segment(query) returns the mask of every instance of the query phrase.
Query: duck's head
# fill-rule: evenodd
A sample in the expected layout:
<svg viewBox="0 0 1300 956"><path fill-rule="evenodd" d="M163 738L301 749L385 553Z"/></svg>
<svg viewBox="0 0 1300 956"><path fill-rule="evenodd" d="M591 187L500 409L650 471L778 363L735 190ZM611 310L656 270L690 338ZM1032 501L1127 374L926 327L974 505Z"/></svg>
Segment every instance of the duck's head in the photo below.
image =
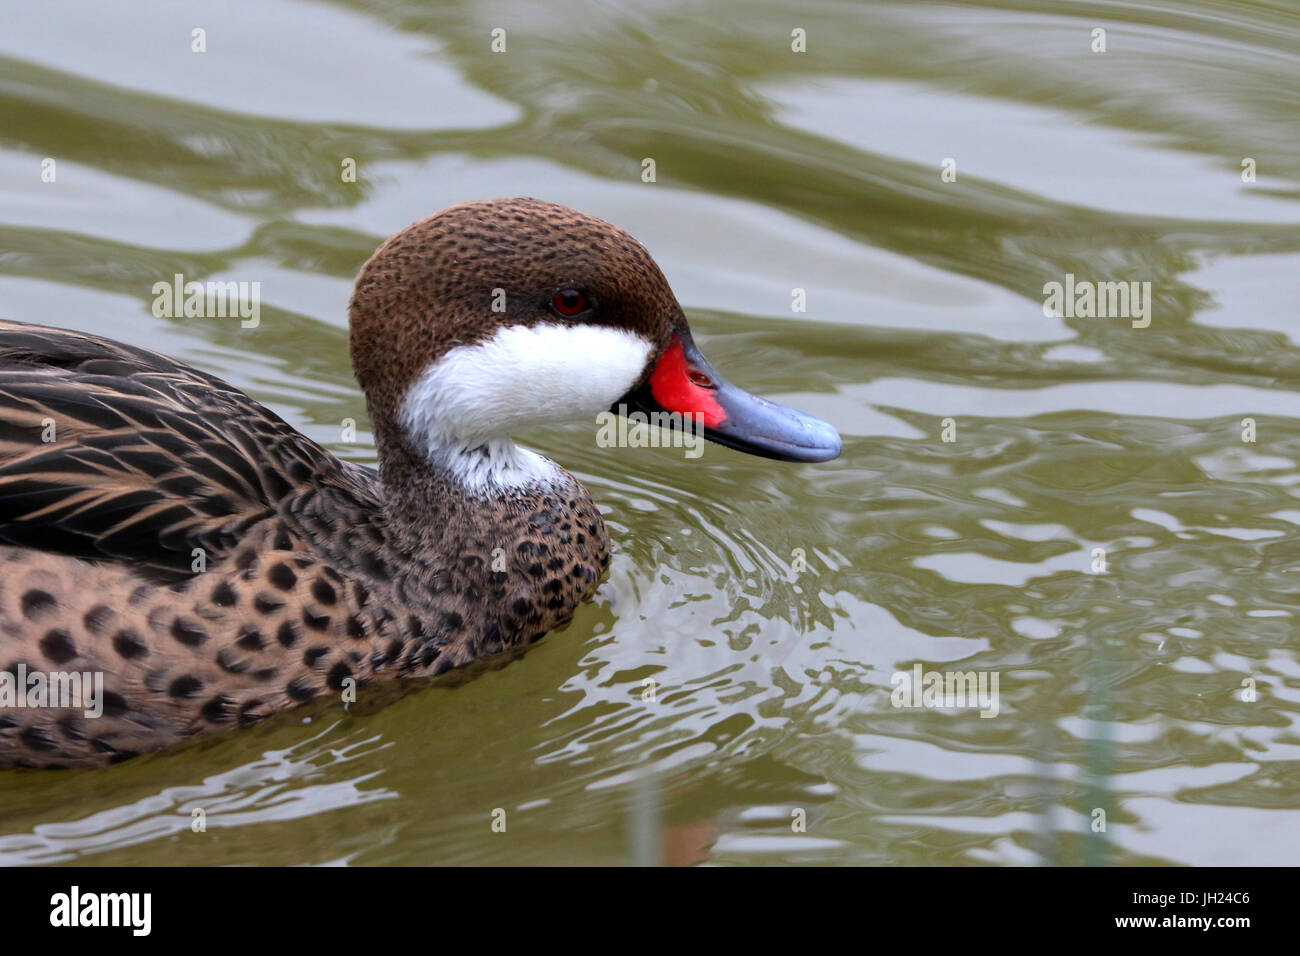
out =
<svg viewBox="0 0 1300 956"><path fill-rule="evenodd" d="M558 205L530 198L466 202L419 221L388 240L362 268L350 307L351 353L355 372L368 401L380 448L393 441L449 472L472 491L545 479L549 462L513 447L508 436L526 426L577 420L592 421L604 410L693 415L708 439L743 452L787 461L814 462L835 458L841 449L838 433L822 421L749 394L722 378L697 349L684 315L660 269L640 242L611 224Z"/></svg>

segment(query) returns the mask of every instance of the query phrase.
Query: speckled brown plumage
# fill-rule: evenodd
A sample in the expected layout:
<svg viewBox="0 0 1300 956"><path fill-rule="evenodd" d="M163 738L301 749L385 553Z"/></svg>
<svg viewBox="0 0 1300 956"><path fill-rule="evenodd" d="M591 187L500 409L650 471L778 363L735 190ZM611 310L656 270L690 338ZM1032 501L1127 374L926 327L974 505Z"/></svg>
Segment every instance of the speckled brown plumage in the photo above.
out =
<svg viewBox="0 0 1300 956"><path fill-rule="evenodd" d="M412 447L395 422L398 403L415 376L453 344L471 343L500 325L558 320L544 308L551 289L579 283L601 302L600 321L637 331L661 350L685 320L662 275L640 243L605 222L535 200L502 200L456 206L409 228L385 243L360 273L350 312L353 363L371 412L380 462L379 474L338 460L246 396L212 377L152 352L58 329L0 322L0 670L103 671L106 713L89 720L78 710L0 709L0 766L93 766L163 747L192 734L245 725L355 681L438 674L482 657L525 646L570 618L607 568L609 543L599 512L578 481L492 500L469 500ZM494 288L507 290L508 314L490 312ZM41 441L51 420L56 440ZM195 571L196 548L206 567Z"/></svg>

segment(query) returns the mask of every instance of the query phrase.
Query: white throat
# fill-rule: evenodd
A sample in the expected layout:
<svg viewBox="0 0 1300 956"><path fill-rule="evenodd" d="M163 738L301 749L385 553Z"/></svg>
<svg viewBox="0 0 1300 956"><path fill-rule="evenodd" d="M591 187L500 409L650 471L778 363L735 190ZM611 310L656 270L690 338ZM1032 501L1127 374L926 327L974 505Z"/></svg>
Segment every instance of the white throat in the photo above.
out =
<svg viewBox="0 0 1300 956"><path fill-rule="evenodd" d="M449 473L468 492L485 497L532 487L556 487L568 477L554 462L514 444L509 435L526 426L589 419L606 410L635 385L645 369L653 344L635 333L610 327L543 325L501 327L492 337L470 345L455 347L425 369L409 389L400 412L400 423L412 442L434 466Z"/></svg>

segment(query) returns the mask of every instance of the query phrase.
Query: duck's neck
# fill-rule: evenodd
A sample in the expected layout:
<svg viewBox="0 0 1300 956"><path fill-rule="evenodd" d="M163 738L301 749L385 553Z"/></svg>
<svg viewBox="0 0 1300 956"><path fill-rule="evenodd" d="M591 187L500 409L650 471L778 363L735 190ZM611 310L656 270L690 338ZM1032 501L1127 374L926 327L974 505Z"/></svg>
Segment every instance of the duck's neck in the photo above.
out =
<svg viewBox="0 0 1300 956"><path fill-rule="evenodd" d="M406 608L427 623L426 632L447 643L445 653L457 663L529 642L569 619L580 602L593 592L609 561L609 541L599 511L580 482L551 463L547 481L500 487L485 483L475 495L463 486L463 468L439 466L398 435L377 428L389 552L396 567L388 588ZM445 630L447 620L461 622L459 629Z"/></svg>
<svg viewBox="0 0 1300 956"><path fill-rule="evenodd" d="M376 437L386 509L392 526L409 546L443 556L469 536L484 536L501 515L533 510L545 499L559 499L566 504L576 490L587 497L574 478L549 460L503 438L472 447L458 444L419 448L398 430L376 426Z"/></svg>
<svg viewBox="0 0 1300 956"><path fill-rule="evenodd" d="M423 455L427 467L453 484L462 495L484 500L507 498L535 490L551 489L567 484L564 472L549 459L517 445L510 438L499 438L476 443L458 442L429 448Z"/></svg>
<svg viewBox="0 0 1300 956"><path fill-rule="evenodd" d="M446 359L430 366L409 389L385 427L385 444L400 445L407 456L416 458L427 470L451 483L459 496L488 500L565 484L568 476L552 462L535 453L519 447L503 432L511 422L522 424L516 413L514 417L489 395L484 398L486 408L464 407L463 396L474 391L475 380L467 380L459 363Z"/></svg>

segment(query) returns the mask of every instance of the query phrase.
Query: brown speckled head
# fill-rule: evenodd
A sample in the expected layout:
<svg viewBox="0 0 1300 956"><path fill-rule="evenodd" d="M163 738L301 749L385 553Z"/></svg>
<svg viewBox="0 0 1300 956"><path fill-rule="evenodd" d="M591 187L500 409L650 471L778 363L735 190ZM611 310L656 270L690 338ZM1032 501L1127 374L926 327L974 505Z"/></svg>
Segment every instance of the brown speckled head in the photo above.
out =
<svg viewBox="0 0 1300 956"><path fill-rule="evenodd" d="M481 342L503 326L548 324L605 326L636 332L653 346L645 372L669 342L674 328L686 328L682 311L660 269L641 243L618 227L566 207L532 198L473 201L449 207L408 227L384 243L361 269L350 308L351 353L355 374L367 397L377 430L382 436L397 417L402 402L416 377L453 347ZM551 306L556 291L580 290L592 306L578 317L566 317Z"/></svg>

